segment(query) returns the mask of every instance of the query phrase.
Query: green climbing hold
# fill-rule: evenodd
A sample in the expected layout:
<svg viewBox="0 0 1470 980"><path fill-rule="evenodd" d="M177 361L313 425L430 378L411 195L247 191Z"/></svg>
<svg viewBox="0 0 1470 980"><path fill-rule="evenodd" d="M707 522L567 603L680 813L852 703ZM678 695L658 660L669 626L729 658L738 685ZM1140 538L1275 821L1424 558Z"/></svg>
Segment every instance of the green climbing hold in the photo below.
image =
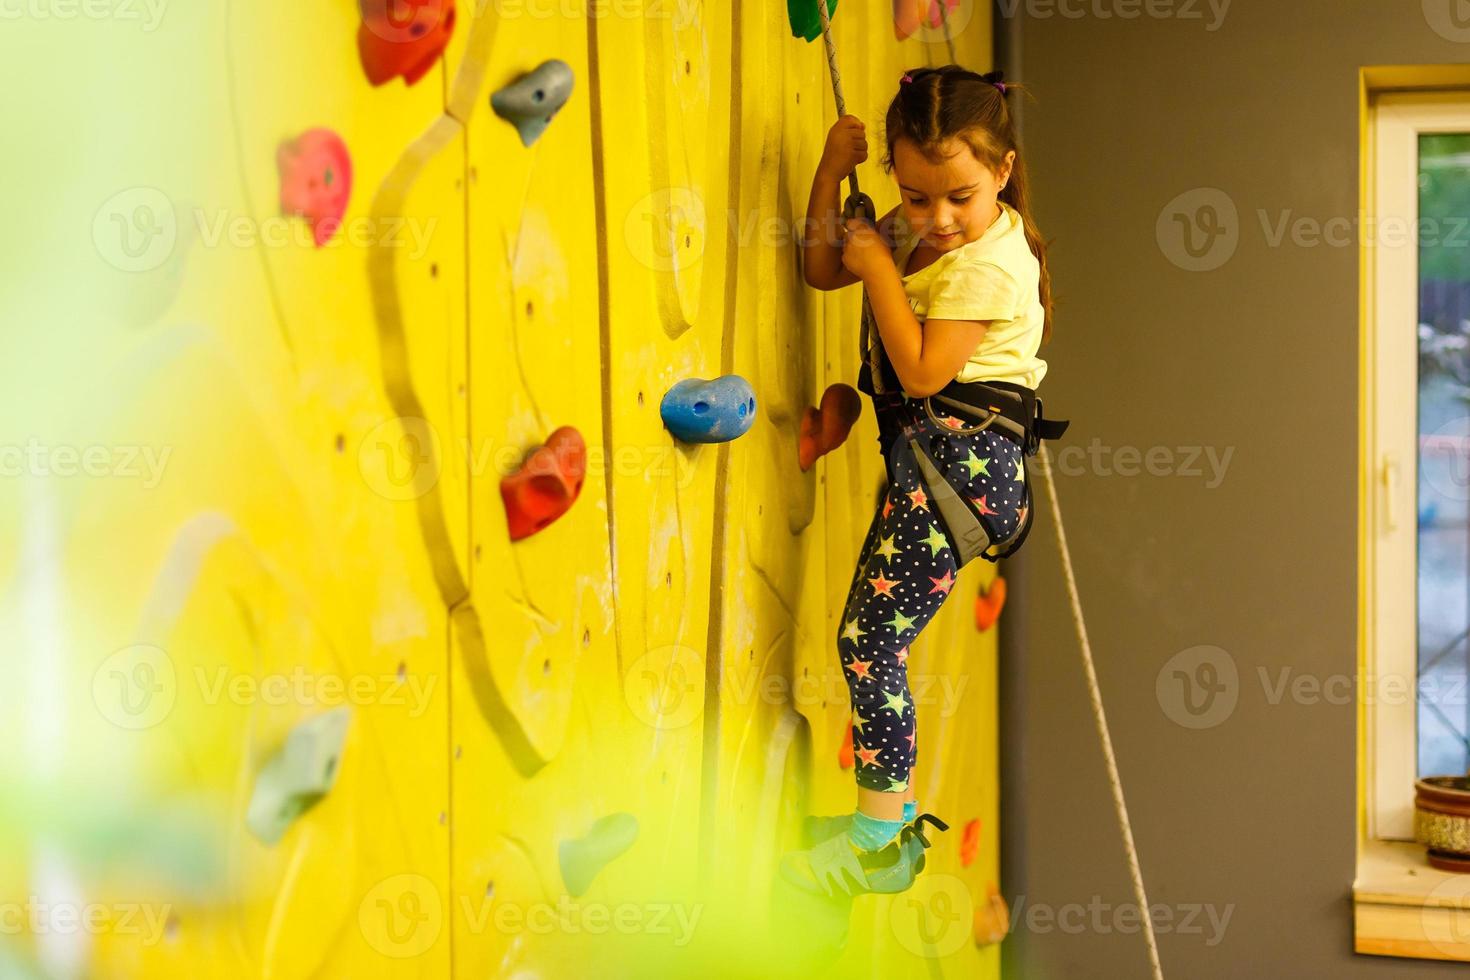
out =
<svg viewBox="0 0 1470 980"><path fill-rule="evenodd" d="M811 42L822 35L822 21L817 5L820 0L787 0L790 23L793 37L803 38ZM835 17L837 0L827 0L828 13L829 19Z"/></svg>
<svg viewBox="0 0 1470 980"><path fill-rule="evenodd" d="M245 823L256 838L266 844L277 844L293 821L314 805L330 791L336 780L351 714L350 708L342 706L297 724L288 735L280 751L267 761L257 776Z"/></svg>
<svg viewBox="0 0 1470 980"><path fill-rule="evenodd" d="M586 892L597 875L607 864L628 850L639 836L639 823L632 813L616 812L603 817L595 822L584 837L561 841L558 850L563 881L570 896L577 897Z"/></svg>

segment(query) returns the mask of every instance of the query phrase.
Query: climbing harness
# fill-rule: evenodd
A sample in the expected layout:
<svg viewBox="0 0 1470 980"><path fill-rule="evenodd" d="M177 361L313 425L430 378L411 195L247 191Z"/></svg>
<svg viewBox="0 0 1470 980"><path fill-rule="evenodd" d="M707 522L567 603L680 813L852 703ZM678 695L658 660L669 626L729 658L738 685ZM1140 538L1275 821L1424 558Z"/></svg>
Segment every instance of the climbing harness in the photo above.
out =
<svg viewBox="0 0 1470 980"><path fill-rule="evenodd" d="M1033 389L1006 381L950 382L942 390L919 400L927 416L947 434L971 435L992 427L1019 444L1021 467L1028 456L1034 456L1044 439L1060 439L1070 422L1044 418L1043 403ZM912 431L905 430L906 439L940 514L942 530L949 539L959 568L978 556L993 562L1013 554L1024 543L1032 523L1032 499L1029 479L1023 480L1026 495L1023 516L1010 536L996 542L985 524L942 475L937 464ZM878 338L868 297L864 291L860 346L866 355L858 377L858 388L871 396L880 417L880 435L886 452L893 444L894 432L885 419L910 399L901 390L899 380ZM980 416L978 424L957 427L939 419L932 404L936 400L950 410L950 417Z"/></svg>

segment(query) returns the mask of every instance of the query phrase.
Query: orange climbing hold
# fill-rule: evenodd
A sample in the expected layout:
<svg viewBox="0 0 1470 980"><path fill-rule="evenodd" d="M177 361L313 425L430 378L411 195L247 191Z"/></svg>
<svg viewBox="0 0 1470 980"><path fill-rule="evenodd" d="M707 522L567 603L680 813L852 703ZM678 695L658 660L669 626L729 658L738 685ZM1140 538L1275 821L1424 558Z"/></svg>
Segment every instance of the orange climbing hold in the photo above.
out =
<svg viewBox="0 0 1470 980"><path fill-rule="evenodd" d="M817 459L839 447L845 440L861 412L860 396L852 387L840 383L829 386L824 393L818 408L808 408L801 423L798 452L800 469L807 472Z"/></svg>
<svg viewBox="0 0 1470 980"><path fill-rule="evenodd" d="M945 5L945 16L952 18L956 16L960 0L894 0L894 16L895 34L898 40L906 39L916 32L921 25L934 29L941 29L943 22L939 5L942 1Z"/></svg>
<svg viewBox="0 0 1470 980"><path fill-rule="evenodd" d="M429 71L442 55L452 35L456 17L454 0L358 0L362 20L358 34L358 50L365 74L372 85L379 86L401 75L406 85L413 85Z"/></svg>
<svg viewBox="0 0 1470 980"><path fill-rule="evenodd" d="M986 901L976 902L974 916L974 940L977 945L983 946L1001 942L1010 930L1010 922L1008 906L994 881L987 882L987 892Z"/></svg>
<svg viewBox="0 0 1470 980"><path fill-rule="evenodd" d="M854 765L855 758L852 733L851 718L844 725L844 740L838 755L839 766L843 769L851 769Z"/></svg>
<svg viewBox="0 0 1470 980"><path fill-rule="evenodd" d="M974 614L977 630L983 632L994 626L1000 615L1006 600L1006 583L1003 577L997 576L988 590L983 591L976 597Z"/></svg>
<svg viewBox="0 0 1470 980"><path fill-rule="evenodd" d="M973 863L978 855L980 840L981 821L977 818L969 821L963 830L960 848L960 859L962 867L967 867Z"/></svg>
<svg viewBox="0 0 1470 980"><path fill-rule="evenodd" d="M540 531L567 511L580 493L586 472L586 446L578 430L570 426L562 426L552 433L545 444L530 453L518 470L502 479L501 491L506 511L510 540L516 541Z"/></svg>

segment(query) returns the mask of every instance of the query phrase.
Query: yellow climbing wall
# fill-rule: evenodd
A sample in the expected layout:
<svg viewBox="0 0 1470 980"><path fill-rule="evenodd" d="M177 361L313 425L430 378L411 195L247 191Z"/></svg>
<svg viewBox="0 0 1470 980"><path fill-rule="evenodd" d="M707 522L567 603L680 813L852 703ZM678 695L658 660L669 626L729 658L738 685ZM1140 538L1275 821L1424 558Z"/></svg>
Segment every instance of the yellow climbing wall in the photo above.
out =
<svg viewBox="0 0 1470 980"><path fill-rule="evenodd" d="M858 289L817 294L802 283L795 240L833 106L822 44L791 38L782 2L461 3L445 55L415 84L369 85L357 57L357 1L221 3L169 6L152 29L25 19L1 101L19 144L45 150L16 165L23 221L38 237L0 246L9 268L47 270L0 297L7 322L33 325L4 371L8 445L59 447L105 447L117 463L105 473L68 480L33 468L0 484L7 617L21 639L0 719L9 752L0 773L0 903L102 909L106 926L66 932L32 915L19 935L0 935L0 970L39 976L537 976L717 974L1000 976L999 948L973 942L971 915L997 877L995 633L976 631L973 600L995 574L988 562L967 567L908 660L918 712L920 804L947 821L916 889L898 898L860 897L846 922L773 889L772 875L803 814L850 810L853 773L838 762L849 710L835 648L837 621L883 472L869 407L843 447L803 474L795 456L801 416L829 384L855 382ZM899 198L879 168L882 112L904 67L949 61L938 29L898 41L888 4L843 0L833 22L849 109L868 122L873 156L860 175L882 214ZM330 792L266 845L244 823L261 774L301 723L343 703L352 711ZM321 249L280 211L276 147L313 126L334 129L351 152L352 188L342 229ZM499 481L559 426L575 426L588 447L587 477L575 505L541 533L510 542ZM760 404L753 428L730 444L683 445L662 426L659 400L680 379L744 376ZM490 94L552 57L572 67L573 96L531 148L490 107ZM988 5L964 3L950 16L961 62L989 68ZM162 461L151 479L122 473L125 453ZM973 820L979 831L963 864L960 841Z"/></svg>

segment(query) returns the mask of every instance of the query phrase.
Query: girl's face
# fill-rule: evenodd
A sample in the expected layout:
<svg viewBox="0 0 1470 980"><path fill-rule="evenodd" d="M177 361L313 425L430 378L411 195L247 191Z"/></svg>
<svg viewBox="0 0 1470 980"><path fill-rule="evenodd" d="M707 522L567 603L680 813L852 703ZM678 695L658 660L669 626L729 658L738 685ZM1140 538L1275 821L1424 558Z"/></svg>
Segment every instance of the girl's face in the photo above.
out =
<svg viewBox="0 0 1470 980"><path fill-rule="evenodd" d="M942 163L932 164L909 139L899 139L893 150L894 173L901 190L903 213L908 223L922 240L938 251L947 252L979 239L999 215L997 196L1009 177L1015 153L1008 151L999 174L992 172L976 158L969 146L959 139L952 138L941 146Z"/></svg>

